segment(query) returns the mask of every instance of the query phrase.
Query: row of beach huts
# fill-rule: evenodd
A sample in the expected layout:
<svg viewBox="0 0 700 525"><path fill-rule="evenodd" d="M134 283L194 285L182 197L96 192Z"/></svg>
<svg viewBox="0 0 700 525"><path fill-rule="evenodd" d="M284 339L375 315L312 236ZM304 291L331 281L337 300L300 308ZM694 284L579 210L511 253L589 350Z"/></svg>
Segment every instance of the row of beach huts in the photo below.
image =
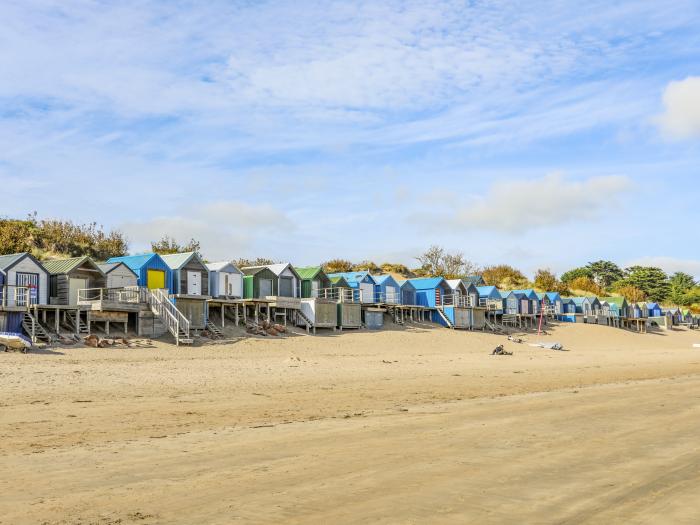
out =
<svg viewBox="0 0 700 525"><path fill-rule="evenodd" d="M108 335L118 333L155 337L171 334L177 344L187 344L203 333L222 338L227 325L255 325L265 321L301 326L310 332L320 329L381 328L387 316L398 324L431 321L449 328L473 330L502 330L507 327L528 328L552 321L600 324L644 332L650 327L668 328L677 325L697 327L700 320L688 310L661 307L658 303L631 303L620 297L562 297L556 292L539 293L531 289L503 291L488 285L478 276L447 280L441 277L398 279L391 275L376 275L366 271L326 274L321 267L298 267L285 263L240 268L228 261L207 263L195 252L165 255L151 254L115 257L101 263L86 257L40 261L27 252L0 256L0 332L25 333L34 341L52 342L67 337L80 338L97 331Z"/></svg>

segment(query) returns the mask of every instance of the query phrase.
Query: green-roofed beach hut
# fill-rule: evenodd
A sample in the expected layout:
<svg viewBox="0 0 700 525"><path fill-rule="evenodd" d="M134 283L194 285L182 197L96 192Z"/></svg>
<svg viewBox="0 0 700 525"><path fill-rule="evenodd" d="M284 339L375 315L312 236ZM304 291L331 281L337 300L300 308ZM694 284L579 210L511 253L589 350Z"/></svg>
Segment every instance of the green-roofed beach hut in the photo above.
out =
<svg viewBox="0 0 700 525"><path fill-rule="evenodd" d="M67 305L74 306L78 304L80 290L106 288L106 276L97 263L87 256L66 259L48 260L41 263L49 274L49 304L56 305Z"/></svg>
<svg viewBox="0 0 700 525"><path fill-rule="evenodd" d="M319 290L331 288L331 281L320 266L313 266L309 267L295 267L295 269L300 278L301 286L301 298L314 298L319 296Z"/></svg>

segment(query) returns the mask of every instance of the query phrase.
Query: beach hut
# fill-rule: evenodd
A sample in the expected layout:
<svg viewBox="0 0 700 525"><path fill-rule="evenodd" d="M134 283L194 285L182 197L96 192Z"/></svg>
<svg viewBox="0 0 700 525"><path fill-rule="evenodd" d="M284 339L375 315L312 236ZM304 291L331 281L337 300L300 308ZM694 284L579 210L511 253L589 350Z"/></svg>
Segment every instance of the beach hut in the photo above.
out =
<svg viewBox="0 0 700 525"><path fill-rule="evenodd" d="M662 309L660 305L658 303L654 302L650 302L646 303L648 313L647 317L662 317L663 315Z"/></svg>
<svg viewBox="0 0 700 525"><path fill-rule="evenodd" d="M398 282L400 287L401 295L401 304L406 305L416 305L416 290L414 285L408 280L403 280Z"/></svg>
<svg viewBox="0 0 700 525"><path fill-rule="evenodd" d="M477 289L479 296L478 304L485 307L492 312L502 313L503 309L503 305L501 293L499 291L495 286L478 286Z"/></svg>
<svg viewBox="0 0 700 525"><path fill-rule="evenodd" d="M245 267L240 269L243 273L243 297L247 299L263 299L269 296L278 296L278 276L266 266L257 266L255 267Z"/></svg>
<svg viewBox="0 0 700 525"><path fill-rule="evenodd" d="M646 302L638 302L636 303L630 303L628 311L629 313L629 318L636 319L644 319L649 317L649 312L648 307Z"/></svg>
<svg viewBox="0 0 700 525"><path fill-rule="evenodd" d="M328 274L329 278L338 277L342 277L346 280L348 284L355 292L361 303L370 304L374 303L375 288L376 284L374 280L368 271L360 271L356 272L345 272Z"/></svg>
<svg viewBox="0 0 700 525"><path fill-rule="evenodd" d="M106 282L105 287L110 289L130 287L134 287L138 285L138 275L123 262L116 263L101 263L97 265L106 277Z"/></svg>
<svg viewBox="0 0 700 525"><path fill-rule="evenodd" d="M44 305L48 303L48 291L49 273L34 256L26 252L0 256L0 277L2 286L0 286L0 306L13 307L22 307L32 304Z"/></svg>
<svg viewBox="0 0 700 525"><path fill-rule="evenodd" d="M299 275L290 263L277 263L269 265L245 267L241 269L246 275L251 275L263 269L267 269L275 275L275 279L274 293L269 295L283 297L299 297L301 279Z"/></svg>
<svg viewBox="0 0 700 525"><path fill-rule="evenodd" d="M243 297L243 272L232 263L227 261L222 261L205 264L209 273L209 295L214 298L239 299Z"/></svg>
<svg viewBox="0 0 700 525"><path fill-rule="evenodd" d="M683 314L680 308L676 307L667 307L662 310L663 314L669 317L670 321L672 325L680 325L683 321Z"/></svg>
<svg viewBox="0 0 700 525"><path fill-rule="evenodd" d="M330 283L330 287L333 288L350 288L349 284L345 278L341 276L328 276Z"/></svg>
<svg viewBox="0 0 700 525"><path fill-rule="evenodd" d="M470 285L466 285L466 292L465 297L468 299L466 303L468 307L469 306L475 308L480 307L480 295L477 286L473 284L468 284Z"/></svg>
<svg viewBox="0 0 700 525"><path fill-rule="evenodd" d="M285 297L299 297L300 291L300 276L290 263L277 263L268 265L247 267L242 271L248 270L252 271L264 268L268 269L275 275L276 283L274 296Z"/></svg>
<svg viewBox="0 0 700 525"><path fill-rule="evenodd" d="M461 279L452 279L444 281L450 286L451 294L451 299L446 298L446 304L450 302L455 305L465 305L467 300L461 299L467 297L467 287Z"/></svg>
<svg viewBox="0 0 700 525"><path fill-rule="evenodd" d="M627 300L623 297L604 297L600 299L608 305L609 317L617 317L624 318L628 317L628 305Z"/></svg>
<svg viewBox="0 0 700 525"><path fill-rule="evenodd" d="M210 298L209 293L209 271L200 256L195 252L182 253L163 255L162 257L172 272L172 297L176 307L190 323L190 328L196 330L202 330L206 328L208 316L207 304L206 300Z"/></svg>
<svg viewBox="0 0 700 525"><path fill-rule="evenodd" d="M692 325L694 324L694 317L692 313L689 309L686 309L682 311L683 316L683 320L682 322Z"/></svg>
<svg viewBox="0 0 700 525"><path fill-rule="evenodd" d="M443 298L451 293L451 289L445 280L441 277L433 278L416 278L407 280L414 286L416 293L416 301L417 305L435 308L443 305Z"/></svg>
<svg viewBox="0 0 700 525"><path fill-rule="evenodd" d="M209 271L200 256L195 252L186 252L173 254L163 255L162 258L171 270L172 274L172 282L171 293L174 295L187 296L209 296Z"/></svg>
<svg viewBox="0 0 700 525"><path fill-rule="evenodd" d="M587 298L591 307L591 309L592 315L597 316L600 314L601 310L601 303L599 299L597 297L593 296L588 296Z"/></svg>
<svg viewBox="0 0 700 525"><path fill-rule="evenodd" d="M375 282L375 303L394 304L401 304L401 287L396 279L392 275L386 275L372 276Z"/></svg>
<svg viewBox="0 0 700 525"><path fill-rule="evenodd" d="M521 303L520 304L521 299L526 298L522 295L515 294L513 291L499 291L502 299L503 310L503 314L508 315L516 315L520 313Z"/></svg>
<svg viewBox="0 0 700 525"><path fill-rule="evenodd" d="M558 292L546 292L545 295L549 301L550 307L555 315L559 315L563 313L563 309L562 298Z"/></svg>
<svg viewBox="0 0 700 525"><path fill-rule="evenodd" d="M514 293L523 296L527 299L527 303L523 302L521 305L520 314L535 315L539 313L539 304L540 300L536 292L532 289L523 289L521 290L513 290Z"/></svg>
<svg viewBox="0 0 700 525"><path fill-rule="evenodd" d="M331 288L331 281L320 266L313 266L309 267L296 267L295 270L300 279L300 298L312 298L319 297L319 291L325 289Z"/></svg>
<svg viewBox="0 0 700 525"><path fill-rule="evenodd" d="M593 315L592 306L589 297L575 297L570 299L575 306L575 313L580 315L587 316Z"/></svg>
<svg viewBox="0 0 700 525"><path fill-rule="evenodd" d="M93 289L101 289L106 287L106 276L96 263L88 256L65 259L49 260L42 263L44 267L49 273L49 304L56 305L67 305L74 306L78 304L80 290Z"/></svg>
<svg viewBox="0 0 700 525"><path fill-rule="evenodd" d="M149 253L147 254L117 257L110 258L106 263L115 263L122 262L138 275L138 286L144 287L150 289L166 289L171 293L173 284L172 272L170 268L161 257L161 256L155 253Z"/></svg>

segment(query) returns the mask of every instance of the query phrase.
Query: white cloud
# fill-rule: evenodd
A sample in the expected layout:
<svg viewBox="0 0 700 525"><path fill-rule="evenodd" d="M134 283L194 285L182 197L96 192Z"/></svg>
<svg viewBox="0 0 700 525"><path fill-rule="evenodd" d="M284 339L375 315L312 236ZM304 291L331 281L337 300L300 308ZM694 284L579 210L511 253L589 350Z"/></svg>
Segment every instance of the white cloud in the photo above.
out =
<svg viewBox="0 0 700 525"><path fill-rule="evenodd" d="M668 273L683 272L693 275L700 280L700 260L694 259L686 259L663 256L646 256L629 261L625 264L625 268L636 265L657 267L662 269Z"/></svg>
<svg viewBox="0 0 700 525"><path fill-rule="evenodd" d="M262 240L268 244L274 244L276 235L287 235L296 228L285 214L268 205L253 206L239 201L220 201L185 208L180 213L136 222L126 222L119 227L127 236L131 244L132 252L150 250L150 242L158 240L166 235L174 238L181 243L194 239L200 242L203 255L210 260L226 259L230 260L246 255Z"/></svg>
<svg viewBox="0 0 700 525"><path fill-rule="evenodd" d="M669 82L664 92L663 101L666 111L658 118L663 131L670 137L681 139L696 137L700 137L700 77L692 76L680 81Z"/></svg>
<svg viewBox="0 0 700 525"><path fill-rule="evenodd" d="M599 219L604 211L616 203L618 197L630 188L630 180L624 176L603 176L591 177L582 181L570 181L562 174L554 173L538 179L501 181L494 183L486 195L473 202L465 201L453 213L453 223L456 228L471 229L483 229L512 234L523 233L534 229L557 226L577 221L590 221Z"/></svg>

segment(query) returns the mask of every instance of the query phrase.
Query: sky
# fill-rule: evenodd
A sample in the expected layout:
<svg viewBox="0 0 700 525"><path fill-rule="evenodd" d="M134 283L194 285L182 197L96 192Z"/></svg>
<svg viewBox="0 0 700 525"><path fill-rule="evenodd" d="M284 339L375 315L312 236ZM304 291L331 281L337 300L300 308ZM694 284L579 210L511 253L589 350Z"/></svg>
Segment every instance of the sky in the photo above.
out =
<svg viewBox="0 0 700 525"><path fill-rule="evenodd" d="M209 260L262 256L306 266L336 257L417 265L416 256L435 243L480 265L509 263L529 273L542 266L559 272L600 259L687 271L700 278L700 30L700 4L697 0L573 1L293 1L178 1L4 0L0 6L0 217L22 217L34 210L41 217L93 222L125 232L133 254L148 250L150 242L167 234L183 242L196 237Z"/></svg>

